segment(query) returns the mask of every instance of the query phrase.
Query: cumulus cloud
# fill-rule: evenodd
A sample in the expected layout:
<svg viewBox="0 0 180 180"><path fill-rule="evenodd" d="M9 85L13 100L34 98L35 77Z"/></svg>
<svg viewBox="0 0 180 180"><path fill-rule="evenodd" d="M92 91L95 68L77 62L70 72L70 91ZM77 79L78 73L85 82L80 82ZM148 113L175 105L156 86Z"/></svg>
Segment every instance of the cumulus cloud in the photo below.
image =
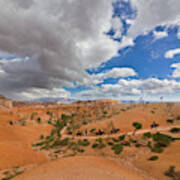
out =
<svg viewBox="0 0 180 180"><path fill-rule="evenodd" d="M135 69L129 68L113 68L113 69L100 73L91 75L92 81L95 84L102 83L105 79L112 78L123 78L128 77L135 76L138 74L133 70Z"/></svg>
<svg viewBox="0 0 180 180"><path fill-rule="evenodd" d="M180 26L178 29L177 36L179 40L180 38Z"/></svg>
<svg viewBox="0 0 180 180"><path fill-rule="evenodd" d="M139 97L145 95L150 95L148 96L156 95L169 94L176 93L180 91L180 82L178 82L174 80L168 80L166 79L162 80L154 78L147 78L149 79L139 80L134 79L132 80L125 80L123 79L119 80L118 84L103 84L102 86L93 88L86 91L83 91L79 93L79 97L90 98L105 98L109 97L114 98L123 98L127 96L135 97L137 96Z"/></svg>
<svg viewBox="0 0 180 180"><path fill-rule="evenodd" d="M174 70L172 76L175 78L179 78L180 76L180 63L175 63L177 64L172 64L171 67L175 69Z"/></svg>
<svg viewBox="0 0 180 180"><path fill-rule="evenodd" d="M129 46L134 46L134 43L133 38L127 37L128 36L123 36L121 42L119 46L120 49L122 49Z"/></svg>
<svg viewBox="0 0 180 180"><path fill-rule="evenodd" d="M166 57L164 58L172 58L170 59L174 58L175 55L180 54L180 48L176 48L178 49L172 49L167 51L164 56Z"/></svg>
<svg viewBox="0 0 180 180"><path fill-rule="evenodd" d="M153 31L153 33L155 40L161 39L167 37L168 35L169 34L165 31Z"/></svg>
<svg viewBox="0 0 180 180"><path fill-rule="evenodd" d="M165 0L167 1L161 0L147 0L149 1L141 0L130 0L132 7L136 9L137 11L137 16L134 21L133 25L130 28L128 32L128 36L134 38L138 36L138 35L145 34L154 29L155 27L160 26L168 26L166 27L180 25L180 1L178 0Z"/></svg>
<svg viewBox="0 0 180 180"><path fill-rule="evenodd" d="M0 88L0 92L11 97L18 93L28 92L33 88L52 90L61 86L72 86L73 83L85 83L89 77L89 76L85 69L96 67L117 54L119 46L117 42L112 39L106 34L111 28L112 18L113 12L112 1L102 0L95 1L89 0L80 0L76 1L72 0L53 0L55 1L47 0L30 0L26 1L22 0L0 0L1 11L0 22L0 50L14 55L20 58L0 63L0 68L3 74L0 78L0 84L4 84ZM118 26L112 25L116 29L120 27L120 21Z"/></svg>
<svg viewBox="0 0 180 180"><path fill-rule="evenodd" d="M113 18L112 21L112 28L115 33L113 37L116 38L121 38L122 33L123 29L123 25L119 17L117 17L117 16Z"/></svg>

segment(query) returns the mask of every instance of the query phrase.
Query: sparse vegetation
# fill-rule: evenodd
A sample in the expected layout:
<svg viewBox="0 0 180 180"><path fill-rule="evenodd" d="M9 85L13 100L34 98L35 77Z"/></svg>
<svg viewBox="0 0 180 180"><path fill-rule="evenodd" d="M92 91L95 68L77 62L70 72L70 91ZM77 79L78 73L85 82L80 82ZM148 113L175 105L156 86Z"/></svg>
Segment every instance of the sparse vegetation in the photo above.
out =
<svg viewBox="0 0 180 180"><path fill-rule="evenodd" d="M90 144L90 142L86 139L82 140L78 140L78 145L85 146L91 145Z"/></svg>
<svg viewBox="0 0 180 180"><path fill-rule="evenodd" d="M152 136L153 135L149 132L145 133L142 135L147 138L151 138Z"/></svg>
<svg viewBox="0 0 180 180"><path fill-rule="evenodd" d="M167 121L166 119L167 123L173 124L174 122L174 120L172 119L167 119Z"/></svg>
<svg viewBox="0 0 180 180"><path fill-rule="evenodd" d="M12 127L13 124L13 121L9 121L9 123Z"/></svg>
<svg viewBox="0 0 180 180"><path fill-rule="evenodd" d="M112 150L114 150L114 153L118 155L119 154L123 151L123 146L120 144L116 144L112 146Z"/></svg>
<svg viewBox="0 0 180 180"><path fill-rule="evenodd" d="M38 124L39 123L41 123L41 118L39 116L37 119Z"/></svg>
<svg viewBox="0 0 180 180"><path fill-rule="evenodd" d="M170 132L173 133L180 133L180 128L175 127L171 129Z"/></svg>
<svg viewBox="0 0 180 180"><path fill-rule="evenodd" d="M133 135L135 135L136 131L142 128L142 124L138 122L133 122L133 124L132 124L135 129Z"/></svg>
<svg viewBox="0 0 180 180"><path fill-rule="evenodd" d="M154 161L155 161L159 159L159 157L157 156L152 156L147 160Z"/></svg>

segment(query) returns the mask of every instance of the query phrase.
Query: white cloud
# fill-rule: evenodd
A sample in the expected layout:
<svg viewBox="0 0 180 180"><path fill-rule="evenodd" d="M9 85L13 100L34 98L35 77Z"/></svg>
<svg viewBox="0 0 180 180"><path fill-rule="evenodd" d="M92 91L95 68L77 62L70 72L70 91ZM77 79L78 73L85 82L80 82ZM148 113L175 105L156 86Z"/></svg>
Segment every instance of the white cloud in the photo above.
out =
<svg viewBox="0 0 180 180"><path fill-rule="evenodd" d="M84 83L89 77L89 76L85 69L96 67L114 56L116 56L118 52L119 46L118 42L110 38L106 33L111 29L113 12L112 1L102 0L94 1L92 4L92 0L80 0L76 1L72 0L66 0L62 1L56 0L28 0L27 2L23 0L0 0L1 11L0 22L0 50L21 57L19 61L12 60L5 63L1 63L0 67L6 75L4 76L0 76L0 84L4 84L0 88L0 92L10 97L14 97L15 93L26 92L30 89L35 88L40 88L49 90L69 84L70 86L74 83ZM120 26L120 21L119 24L116 28L117 30ZM22 57L29 57L27 59Z"/></svg>
<svg viewBox="0 0 180 180"><path fill-rule="evenodd" d="M112 29L113 29L115 33L113 37L116 38L121 38L123 27L123 25L119 17L117 17L117 16L113 18L112 21Z"/></svg>
<svg viewBox="0 0 180 180"><path fill-rule="evenodd" d="M174 68L176 69L174 70L172 76L175 78L179 78L180 76L180 63L175 63L177 64L172 64L171 67Z"/></svg>
<svg viewBox="0 0 180 180"><path fill-rule="evenodd" d="M145 96L150 96L148 97L160 95L165 95L177 93L180 91L180 82L178 82L174 80L169 80L165 79L163 80L152 78L148 78L150 79L138 80L125 80L123 79L119 80L118 84L103 84L102 86L93 88L86 91L81 91L83 92L78 93L78 96L82 98L118 98L122 99L128 96L131 96L131 99L138 97Z"/></svg>
<svg viewBox="0 0 180 180"><path fill-rule="evenodd" d="M138 35L145 34L154 29L155 27L160 26L170 26L179 25L180 23L180 1L178 0L165 0L167 1L161 0L147 0L149 1L141 0L131 0L132 7L136 9L137 11L137 16L133 24L130 28L128 32L128 37L136 38Z"/></svg>
<svg viewBox="0 0 180 180"><path fill-rule="evenodd" d="M134 42L133 39L126 36L123 36L119 46L119 49L122 49L129 46L134 46Z"/></svg>
<svg viewBox="0 0 180 180"><path fill-rule="evenodd" d="M129 68L113 68L113 69L100 73L91 75L93 84L95 84L102 83L105 79L112 78L123 78L128 77L135 76L138 74L133 70L135 69Z"/></svg>
<svg viewBox="0 0 180 180"><path fill-rule="evenodd" d="M179 40L180 38L180 26L178 29L177 36Z"/></svg>
<svg viewBox="0 0 180 180"><path fill-rule="evenodd" d="M180 48L176 48L178 49L172 49L167 51L164 56L166 57L164 58L172 58L170 59L174 58L175 55L180 54Z"/></svg>
<svg viewBox="0 0 180 180"><path fill-rule="evenodd" d="M16 97L17 97L23 100L34 100L38 99L53 98L69 98L71 97L71 93L62 88L54 88L50 90L46 89L34 88L30 88L32 89L28 89L28 90L21 93L16 93Z"/></svg>
<svg viewBox="0 0 180 180"><path fill-rule="evenodd" d="M165 31L153 31L154 38L157 40L163 38L167 37L168 35L169 34Z"/></svg>

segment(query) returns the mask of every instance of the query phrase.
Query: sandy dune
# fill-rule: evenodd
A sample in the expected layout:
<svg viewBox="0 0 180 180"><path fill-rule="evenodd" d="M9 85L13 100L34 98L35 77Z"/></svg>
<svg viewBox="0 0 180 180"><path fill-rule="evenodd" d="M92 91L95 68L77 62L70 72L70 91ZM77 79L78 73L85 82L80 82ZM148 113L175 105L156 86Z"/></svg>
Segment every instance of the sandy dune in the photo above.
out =
<svg viewBox="0 0 180 180"><path fill-rule="evenodd" d="M63 159L61 159L45 164L38 168L30 170L19 176L14 179L15 180L68 180L121 180L141 180L145 179L143 177L124 168L121 165L116 162L112 160L101 157L87 157L77 156L75 157L71 157Z"/></svg>

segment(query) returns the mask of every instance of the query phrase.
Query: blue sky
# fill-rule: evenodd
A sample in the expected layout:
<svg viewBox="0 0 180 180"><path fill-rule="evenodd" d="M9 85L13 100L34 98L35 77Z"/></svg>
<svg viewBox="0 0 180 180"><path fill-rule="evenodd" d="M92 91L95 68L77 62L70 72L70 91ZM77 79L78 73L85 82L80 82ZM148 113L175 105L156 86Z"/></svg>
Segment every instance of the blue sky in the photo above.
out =
<svg viewBox="0 0 180 180"><path fill-rule="evenodd" d="M52 2L49 0L45 3L41 0L35 0L28 2L9 2L4 10L0 14L4 19L0 17L0 83L5 85L0 87L0 92L8 97L16 99L29 100L48 98L58 98L91 99L108 98L124 100L137 100L142 97L146 100L150 100L157 101L162 95L165 101L180 101L180 2L177 0L168 0L165 2L162 0L109 0L111 1L100 0L92 4L90 0L80 0L72 2L62 2L56 1ZM18 7L19 11L13 13L9 11L9 7L16 9ZM9 23L3 20L8 19ZM0 6L4 4L0 1Z"/></svg>

